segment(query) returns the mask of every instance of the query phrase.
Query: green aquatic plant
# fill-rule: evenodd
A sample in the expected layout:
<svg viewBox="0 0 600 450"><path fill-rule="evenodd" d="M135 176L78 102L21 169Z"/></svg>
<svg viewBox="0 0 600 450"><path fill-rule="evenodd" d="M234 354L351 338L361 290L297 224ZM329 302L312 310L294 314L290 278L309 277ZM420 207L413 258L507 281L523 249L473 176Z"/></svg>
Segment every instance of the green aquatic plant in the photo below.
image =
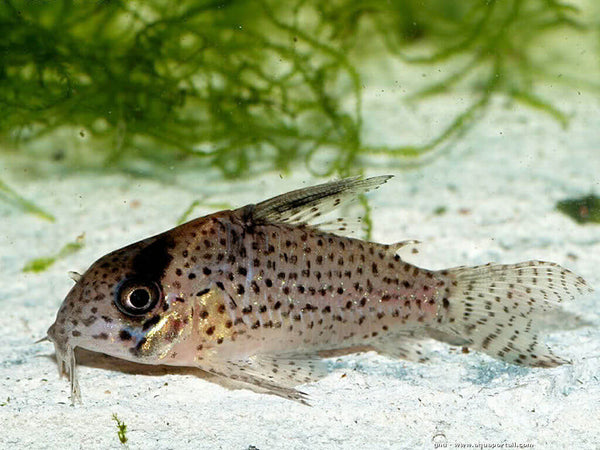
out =
<svg viewBox="0 0 600 450"><path fill-rule="evenodd" d="M54 138L48 147L53 153L67 141L83 140L90 152L80 146L72 159L83 165L99 161L93 153L101 153L103 163L108 165L125 164L136 157L162 163L192 156L232 177L247 173L257 161L271 161L276 168L283 170L313 148L328 146L342 150L346 145L358 146L358 121L356 109L349 113L340 108L340 91L335 85L345 77L358 91L358 75L341 53L307 36L297 37L270 13L267 5L244 1L237 2L183 1L175 5L156 0L141 4L126 2L76 3L64 0L50 3L4 2L0 27L0 47L3 57L0 67L0 100L5 118L0 124L0 134L6 143L35 145L48 137Z"/></svg>
<svg viewBox="0 0 600 450"><path fill-rule="evenodd" d="M182 224L190 219L193 212L199 206L216 210L227 209L231 209L232 207L231 203L221 202L205 202L199 199L196 199L190 204L178 219L176 223L178 225Z"/></svg>
<svg viewBox="0 0 600 450"><path fill-rule="evenodd" d="M435 96L461 92L471 93L471 100L467 107L453 118L447 127L429 141L419 145L403 146L396 148L367 148L363 150L395 156L416 157L436 149L450 139L457 137L482 118L493 96L500 96L548 115L564 127L568 126L568 116L551 101L539 93L540 87L551 83L582 87L598 93L600 84L564 75L565 68L553 63L540 48L545 48L563 64L573 61L572 55L556 46L556 33L583 33L586 29L584 22L578 18L578 9L571 4L552 0L525 0L449 2L441 0L422 1L422 8L407 2L396 3L397 14L391 14L382 2L357 2L353 14L357 16L365 15L374 22L390 54L397 55L405 64L436 68L441 73L450 73L431 83L426 83L409 94L410 99L418 101ZM414 40L425 38L429 41L426 51L413 45ZM395 33L385 32L390 28L400 31Z"/></svg>
<svg viewBox="0 0 600 450"><path fill-rule="evenodd" d="M433 214L437 216L438 216L446 214L447 210L447 207L445 206L438 206L433 210Z"/></svg>
<svg viewBox="0 0 600 450"><path fill-rule="evenodd" d="M17 207L23 211L41 218L54 223L55 220L54 216L39 207L29 200L26 199L20 195L6 184L0 180L0 200Z"/></svg>
<svg viewBox="0 0 600 450"><path fill-rule="evenodd" d="M556 209L581 224L586 223L600 223L600 197L592 194L587 196L562 200L557 203Z"/></svg>
<svg viewBox="0 0 600 450"><path fill-rule="evenodd" d="M117 433L119 440L121 444L126 444L128 440L127 435L127 425L119 419L116 413L112 415L112 419L116 422L117 426Z"/></svg>
<svg viewBox="0 0 600 450"><path fill-rule="evenodd" d="M376 0L318 2L314 0L288 2L235 0L185 0L177 3L154 0L146 2L75 2L67 0L46 3L4 0L0 5L0 104L4 113L0 126L2 149L24 148L79 166L125 167L137 160L150 160L159 166L193 156L204 167L216 167L228 178L268 169L286 170L295 162L305 160L312 172L324 175L357 173L368 162L363 156L377 152L393 157L416 158L461 134L483 115L493 95L498 94L540 110L566 126L567 116L535 90L538 84L550 82L576 84L580 82L551 71L537 48L559 30L581 32L585 27L573 5L553 0L517 0L495 1L408 0L395 2ZM471 90L474 100L439 134L426 143L388 148L370 146L362 140L362 79L370 61L400 58L403 64L445 68L450 75L415 89L410 96L415 102L430 96ZM569 55L558 47L552 51L553 61L567 60Z"/></svg>
<svg viewBox="0 0 600 450"><path fill-rule="evenodd" d="M123 0L96 2L4 0L0 2L0 151L25 153L38 159L52 159L70 168L108 168L134 173L157 173L182 162L198 170L217 169L224 177L235 178L268 170L287 171L295 164L304 163L313 175L328 177L361 174L377 154L406 166L429 160L423 157L457 139L482 118L495 96L539 110L566 127L569 118L539 86L560 84L583 91L598 93L597 68L591 68L589 81L578 78L569 67L579 67L580 55L561 44L565 37L586 35L593 24L593 14L557 0L408 0L392 2L384 0L351 0L278 2L274 0L200 0L128 2ZM399 60L398 77L407 69L421 67L433 76L413 82L403 101L422 102L433 96L464 95L466 107L448 120L445 128L421 142L400 142L392 146L376 146L364 140L363 85L372 74L373 62ZM51 216L0 185L2 199L50 220Z"/></svg>
<svg viewBox="0 0 600 450"><path fill-rule="evenodd" d="M58 260L62 259L75 253L82 249L84 246L84 238L81 234L75 241L65 244L55 256L43 257L33 259L26 263L22 270L24 272L34 272L36 273L44 271L54 264Z"/></svg>

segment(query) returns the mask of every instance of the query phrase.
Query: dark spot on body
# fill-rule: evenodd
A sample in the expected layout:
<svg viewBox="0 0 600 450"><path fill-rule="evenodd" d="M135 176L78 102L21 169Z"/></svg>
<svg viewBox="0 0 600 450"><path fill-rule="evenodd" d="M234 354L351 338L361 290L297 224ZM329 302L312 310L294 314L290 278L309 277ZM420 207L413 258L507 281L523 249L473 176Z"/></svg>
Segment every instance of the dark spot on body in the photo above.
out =
<svg viewBox="0 0 600 450"><path fill-rule="evenodd" d="M122 329L119 334L119 338L123 341L126 341L131 339L131 335L127 330L123 329Z"/></svg>
<svg viewBox="0 0 600 450"><path fill-rule="evenodd" d="M90 316L82 320L82 322L86 327L92 325L97 319L97 317L93 315L90 315Z"/></svg>

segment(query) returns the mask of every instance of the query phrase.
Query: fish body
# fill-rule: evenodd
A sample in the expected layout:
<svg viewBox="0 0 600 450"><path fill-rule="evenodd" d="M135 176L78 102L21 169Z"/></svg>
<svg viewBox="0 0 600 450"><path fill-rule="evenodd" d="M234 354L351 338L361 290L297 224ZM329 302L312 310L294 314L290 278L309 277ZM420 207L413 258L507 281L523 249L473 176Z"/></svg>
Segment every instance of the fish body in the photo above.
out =
<svg viewBox="0 0 600 450"><path fill-rule="evenodd" d="M426 359L422 343L430 338L456 345L466 345L511 363L549 368L567 361L553 355L538 337L542 317L564 300L590 290L583 279L553 263L533 261L511 265L491 265L434 271L417 267L402 260L397 252L413 242L384 245L327 232L309 223L317 217L386 181L390 177L377 177L364 180L351 178L289 193L260 203L203 217L106 255L93 264L78 280L67 296L47 334L54 343L61 371L71 376L73 398L80 395L75 374L74 348L79 347L140 363L193 366L273 394L304 402L306 397L294 387L321 378L328 372L319 357L323 352L369 348L390 356L421 361Z"/></svg>

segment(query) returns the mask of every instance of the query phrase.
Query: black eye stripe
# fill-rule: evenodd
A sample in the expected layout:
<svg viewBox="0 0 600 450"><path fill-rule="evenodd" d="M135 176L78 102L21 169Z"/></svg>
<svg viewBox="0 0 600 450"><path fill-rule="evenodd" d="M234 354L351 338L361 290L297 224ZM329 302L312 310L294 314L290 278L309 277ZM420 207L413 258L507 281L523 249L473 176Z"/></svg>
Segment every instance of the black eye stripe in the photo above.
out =
<svg viewBox="0 0 600 450"><path fill-rule="evenodd" d="M131 317L142 316L153 309L161 298L161 290L158 284L152 281L138 277L132 277L126 279L121 282L115 291L114 304L122 313Z"/></svg>
<svg viewBox="0 0 600 450"><path fill-rule="evenodd" d="M143 328L142 326L143 331L145 331L149 329L151 327L156 324L160 321L160 316L158 315L156 315L154 316L143 323Z"/></svg>

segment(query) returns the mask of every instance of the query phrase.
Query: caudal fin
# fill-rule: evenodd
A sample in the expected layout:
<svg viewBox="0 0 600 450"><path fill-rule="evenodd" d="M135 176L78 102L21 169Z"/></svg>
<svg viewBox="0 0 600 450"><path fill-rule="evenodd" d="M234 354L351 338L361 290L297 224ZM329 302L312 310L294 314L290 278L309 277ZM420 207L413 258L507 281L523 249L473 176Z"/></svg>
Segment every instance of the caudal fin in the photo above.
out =
<svg viewBox="0 0 600 450"><path fill-rule="evenodd" d="M493 357L515 364L537 367L551 367L570 362L554 355L540 339L539 333L544 326L546 318L550 315L556 316L562 302L592 291L584 279L554 263L538 261L530 261L511 265L498 265L490 264L473 267L460 267L441 272L449 279L450 286L441 300L440 314L437 328L441 331L467 340L469 347L486 353Z"/></svg>

